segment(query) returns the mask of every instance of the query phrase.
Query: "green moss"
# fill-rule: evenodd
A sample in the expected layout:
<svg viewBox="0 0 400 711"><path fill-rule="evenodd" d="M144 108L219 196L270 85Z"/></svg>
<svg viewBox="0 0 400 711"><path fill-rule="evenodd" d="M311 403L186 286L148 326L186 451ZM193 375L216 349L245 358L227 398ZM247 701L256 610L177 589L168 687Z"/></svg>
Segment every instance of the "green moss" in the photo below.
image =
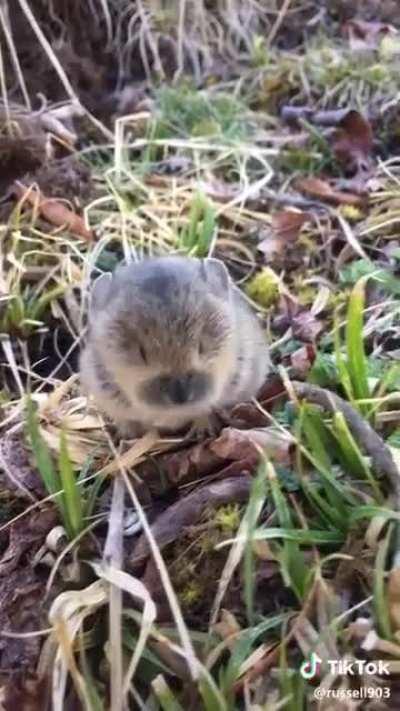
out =
<svg viewBox="0 0 400 711"><path fill-rule="evenodd" d="M251 281L247 284L246 289L247 293L251 299L258 303L262 306L267 307L275 303L279 296L279 288L280 282L279 278L273 270L268 267L264 267L261 271L256 274Z"/></svg>

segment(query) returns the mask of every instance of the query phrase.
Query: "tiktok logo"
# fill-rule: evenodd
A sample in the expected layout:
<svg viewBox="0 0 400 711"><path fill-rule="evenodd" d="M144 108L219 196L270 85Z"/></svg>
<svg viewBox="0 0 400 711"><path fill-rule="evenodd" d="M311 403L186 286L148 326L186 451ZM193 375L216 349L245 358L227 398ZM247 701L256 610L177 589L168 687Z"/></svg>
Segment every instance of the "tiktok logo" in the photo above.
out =
<svg viewBox="0 0 400 711"><path fill-rule="evenodd" d="M312 652L309 660L304 661L300 668L300 672L301 676L305 679L312 679L315 675L319 674L321 664L322 660L316 653Z"/></svg>

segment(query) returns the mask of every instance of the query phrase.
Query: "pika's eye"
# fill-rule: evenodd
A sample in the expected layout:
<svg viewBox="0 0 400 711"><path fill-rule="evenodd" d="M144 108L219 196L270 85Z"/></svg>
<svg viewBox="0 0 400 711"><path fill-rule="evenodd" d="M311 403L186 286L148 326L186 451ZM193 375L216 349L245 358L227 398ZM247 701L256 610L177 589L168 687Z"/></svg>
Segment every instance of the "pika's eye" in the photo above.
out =
<svg viewBox="0 0 400 711"><path fill-rule="evenodd" d="M144 363L147 363L147 357L146 352L143 346L139 343L138 346L138 351L140 355L140 356Z"/></svg>

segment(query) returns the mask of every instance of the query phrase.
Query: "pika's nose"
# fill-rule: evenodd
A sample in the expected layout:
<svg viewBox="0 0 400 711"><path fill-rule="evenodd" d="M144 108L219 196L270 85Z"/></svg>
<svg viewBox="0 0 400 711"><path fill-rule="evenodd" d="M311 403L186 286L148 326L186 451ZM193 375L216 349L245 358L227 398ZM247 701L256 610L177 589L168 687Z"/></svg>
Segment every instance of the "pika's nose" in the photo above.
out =
<svg viewBox="0 0 400 711"><path fill-rule="evenodd" d="M192 372L182 373L178 375L164 374L158 376L145 383L142 388L142 396L145 401L153 405L168 407L172 405L177 406L181 406L187 403L199 401L203 399L212 387L212 381L211 376L203 372L192 371Z"/></svg>
<svg viewBox="0 0 400 711"><path fill-rule="evenodd" d="M167 397L173 404L183 404L193 399L195 395L193 384L193 376L189 374L179 377L175 377L167 378L164 386Z"/></svg>

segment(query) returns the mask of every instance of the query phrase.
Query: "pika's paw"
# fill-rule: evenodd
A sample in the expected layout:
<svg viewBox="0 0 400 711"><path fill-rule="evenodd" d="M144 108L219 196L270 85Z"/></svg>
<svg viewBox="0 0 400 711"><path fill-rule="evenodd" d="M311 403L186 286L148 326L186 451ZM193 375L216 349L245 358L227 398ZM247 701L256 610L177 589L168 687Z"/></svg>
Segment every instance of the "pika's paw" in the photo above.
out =
<svg viewBox="0 0 400 711"><path fill-rule="evenodd" d="M215 412L207 416L197 418L193 421L189 430L185 436L185 440L198 442L207 438L216 437L219 433L222 427L221 421L219 417Z"/></svg>
<svg viewBox="0 0 400 711"><path fill-rule="evenodd" d="M119 422L117 426L117 430L120 438L125 440L136 439L143 436L147 431L145 427L139 423L135 421L127 420L128 421Z"/></svg>

